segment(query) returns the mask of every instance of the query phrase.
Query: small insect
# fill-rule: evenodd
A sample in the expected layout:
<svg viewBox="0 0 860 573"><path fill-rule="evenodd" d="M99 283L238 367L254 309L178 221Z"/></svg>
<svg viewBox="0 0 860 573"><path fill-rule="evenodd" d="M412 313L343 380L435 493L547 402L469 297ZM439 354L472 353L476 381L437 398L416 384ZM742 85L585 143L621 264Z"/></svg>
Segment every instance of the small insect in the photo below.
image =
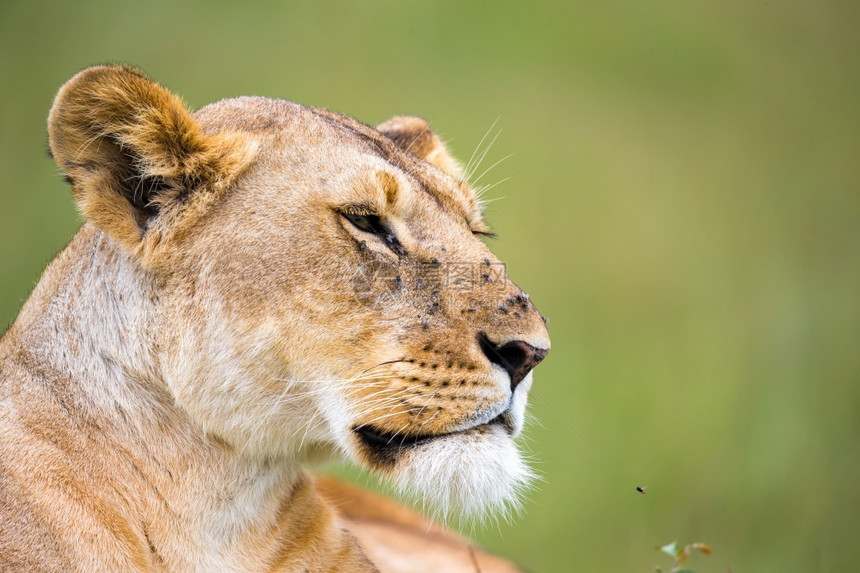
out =
<svg viewBox="0 0 860 573"><path fill-rule="evenodd" d="M645 494L645 490L647 489L647 486L636 486L636 491L642 494Z"/></svg>

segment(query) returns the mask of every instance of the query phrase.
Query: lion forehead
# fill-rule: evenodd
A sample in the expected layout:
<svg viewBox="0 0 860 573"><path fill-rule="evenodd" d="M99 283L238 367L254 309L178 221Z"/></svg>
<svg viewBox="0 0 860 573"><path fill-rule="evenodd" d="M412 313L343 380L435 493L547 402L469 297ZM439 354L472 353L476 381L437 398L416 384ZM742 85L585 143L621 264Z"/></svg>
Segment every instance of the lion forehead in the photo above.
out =
<svg viewBox="0 0 860 573"><path fill-rule="evenodd" d="M404 129L404 133L391 133L388 121L375 128L350 117L324 109L307 106L286 100L252 96L244 96L211 103L193 114L206 133L239 132L262 138L276 139L279 143L272 147L284 146L292 153L318 164L332 163L329 168L343 170L347 166L363 181L385 182L387 178L368 172L383 169L400 173L418 192L415 196L437 203L442 209L465 219L468 224L484 231L480 204L474 190L459 177L457 163L425 122L427 131ZM320 150L319 157L313 157L314 149ZM334 146L337 150L336 159L332 151Z"/></svg>

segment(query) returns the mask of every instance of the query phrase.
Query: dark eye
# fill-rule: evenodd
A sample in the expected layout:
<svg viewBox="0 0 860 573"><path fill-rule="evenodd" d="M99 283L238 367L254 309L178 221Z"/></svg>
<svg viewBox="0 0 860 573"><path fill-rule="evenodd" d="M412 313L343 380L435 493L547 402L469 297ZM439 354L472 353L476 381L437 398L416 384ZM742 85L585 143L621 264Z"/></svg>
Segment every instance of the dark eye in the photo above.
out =
<svg viewBox="0 0 860 573"><path fill-rule="evenodd" d="M471 232L473 235L482 237L491 238L491 239L496 238L496 233L491 231L476 230Z"/></svg>
<svg viewBox="0 0 860 573"><path fill-rule="evenodd" d="M344 213L343 216L349 220L353 225L362 231L379 235L385 234L387 232L381 222L379 217L375 215L363 215Z"/></svg>
<svg viewBox="0 0 860 573"><path fill-rule="evenodd" d="M392 231L386 226L378 215L364 215L345 212L341 212L342 216L349 220L351 224L361 231L378 236L388 248L398 254L406 254L404 249Z"/></svg>

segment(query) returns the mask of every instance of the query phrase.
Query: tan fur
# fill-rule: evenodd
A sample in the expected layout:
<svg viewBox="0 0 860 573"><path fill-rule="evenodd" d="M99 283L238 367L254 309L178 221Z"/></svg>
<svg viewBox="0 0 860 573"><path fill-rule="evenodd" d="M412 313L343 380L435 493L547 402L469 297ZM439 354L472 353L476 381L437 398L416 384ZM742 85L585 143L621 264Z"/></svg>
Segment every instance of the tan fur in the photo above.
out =
<svg viewBox="0 0 860 573"><path fill-rule="evenodd" d="M344 116L279 100L236 97L190 113L177 97L130 67L104 66L84 70L60 89L49 117L52 155L68 176L86 223L65 250L52 262L0 344L0 570L295 571L510 571L513 567L389 501L328 481L318 484L301 469L304 463L344 457L430 497L435 494L421 478L438 474L442 504L486 504L502 507L521 478L511 439L520 430L530 375L512 392L507 374L484 355L477 341L482 335L496 345L519 340L544 350L550 344L541 316L474 233L486 232L478 205L457 164L423 120L398 117L374 129ZM424 436L416 445L373 445L360 435L363 427L400 438ZM383 220L386 234L367 233L348 218L361 214ZM492 472L509 475L510 487L497 490Z"/></svg>
<svg viewBox="0 0 860 573"><path fill-rule="evenodd" d="M321 495L334 506L349 528L355 534L374 562L388 564L385 571L438 571L448 573L513 573L520 570L507 561L485 552L467 540L431 523L417 513L375 493L320 475L314 482Z"/></svg>

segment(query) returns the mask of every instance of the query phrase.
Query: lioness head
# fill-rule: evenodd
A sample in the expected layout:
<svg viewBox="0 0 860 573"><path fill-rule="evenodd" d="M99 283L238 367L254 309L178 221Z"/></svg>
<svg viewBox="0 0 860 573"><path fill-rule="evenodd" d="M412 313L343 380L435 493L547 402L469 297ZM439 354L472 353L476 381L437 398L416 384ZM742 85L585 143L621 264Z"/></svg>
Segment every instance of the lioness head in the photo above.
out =
<svg viewBox="0 0 860 573"><path fill-rule="evenodd" d="M474 192L462 179L461 169L423 119L398 117L373 128L342 115L281 100L247 97L220 101L191 114L177 97L132 68L105 66L82 71L60 90L49 118L50 149L71 182L78 205L90 224L113 239L118 256L158 285L150 303L159 317L157 373L175 401L201 427L241 455L301 461L311 456L338 452L433 502L443 512L454 508L468 513L509 504L531 475L512 441L522 427L532 368L548 353L549 340L544 321L526 294L507 279L505 268L479 238L489 232Z"/></svg>

